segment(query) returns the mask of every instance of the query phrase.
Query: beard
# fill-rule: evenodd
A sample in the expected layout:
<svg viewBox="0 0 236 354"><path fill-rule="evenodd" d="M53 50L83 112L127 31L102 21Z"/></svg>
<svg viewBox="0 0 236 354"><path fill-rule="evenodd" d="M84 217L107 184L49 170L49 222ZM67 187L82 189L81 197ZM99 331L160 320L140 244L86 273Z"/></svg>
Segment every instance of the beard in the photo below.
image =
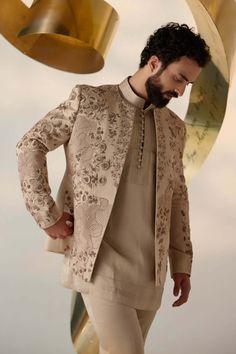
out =
<svg viewBox="0 0 236 354"><path fill-rule="evenodd" d="M154 76L152 76L147 79L145 85L149 102L150 102L154 105L159 108L162 108L166 106L169 102L171 98L167 98L163 96L166 94L169 95L173 97L179 97L176 93L172 91L168 91L162 92L162 86L160 83L159 73Z"/></svg>

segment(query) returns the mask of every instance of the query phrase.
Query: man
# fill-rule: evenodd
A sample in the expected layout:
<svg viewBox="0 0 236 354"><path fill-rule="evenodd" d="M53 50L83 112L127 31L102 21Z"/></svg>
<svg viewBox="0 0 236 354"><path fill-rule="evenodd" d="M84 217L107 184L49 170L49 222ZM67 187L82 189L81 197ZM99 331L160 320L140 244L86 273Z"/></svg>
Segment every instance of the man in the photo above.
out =
<svg viewBox="0 0 236 354"><path fill-rule="evenodd" d="M188 195L184 177L182 159L186 133L184 122L166 106L172 98L182 96L187 85L192 84L210 59L209 49L204 40L184 24L170 23L156 30L150 37L141 54L140 66L137 72L118 85L105 85L98 87L83 85L75 86L68 100L50 112L30 129L17 144L18 164L22 190L26 206L38 224L48 235L47 250L64 253L64 262L62 272L62 284L81 293L100 342L100 353L119 354L142 354L147 333L160 305L167 271L167 262L169 258L171 276L174 281L174 295L181 294L172 306L180 306L189 299L192 257L192 247L190 236ZM64 144L67 167L55 202L50 194L46 163L46 153Z"/></svg>

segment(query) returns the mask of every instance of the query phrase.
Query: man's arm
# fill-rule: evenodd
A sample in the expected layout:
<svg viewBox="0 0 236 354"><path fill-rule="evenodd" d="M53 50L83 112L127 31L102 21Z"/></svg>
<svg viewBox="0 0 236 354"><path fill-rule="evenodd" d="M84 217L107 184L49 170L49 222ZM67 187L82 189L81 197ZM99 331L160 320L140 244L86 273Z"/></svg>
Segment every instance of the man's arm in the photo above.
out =
<svg viewBox="0 0 236 354"><path fill-rule="evenodd" d="M181 140L182 141L177 162L177 174L172 199L171 221L170 230L170 239L169 254L170 270L171 276L175 282L174 291L174 295L177 296L181 288L181 299L177 300L174 306L180 305L187 300L190 289L190 279L193 255L192 248L192 244L190 238L189 209L188 193L183 170L183 154L186 138L186 127L183 125Z"/></svg>
<svg viewBox="0 0 236 354"><path fill-rule="evenodd" d="M68 99L51 111L43 118L36 123L19 141L16 146L16 153L18 161L18 169L21 187L26 207L40 227L44 229L54 225L62 216L57 208L54 200L51 195L51 189L49 185L46 154L51 151L64 144L70 139L71 133L78 113L80 98L80 88L77 84L73 89Z"/></svg>

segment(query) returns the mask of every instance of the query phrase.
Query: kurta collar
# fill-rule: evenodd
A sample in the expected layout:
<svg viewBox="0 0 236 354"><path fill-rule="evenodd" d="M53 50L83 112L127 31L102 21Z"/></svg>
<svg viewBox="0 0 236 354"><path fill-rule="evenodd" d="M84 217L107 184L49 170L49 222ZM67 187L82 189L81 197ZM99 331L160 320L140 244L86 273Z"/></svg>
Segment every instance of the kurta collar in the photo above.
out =
<svg viewBox="0 0 236 354"><path fill-rule="evenodd" d="M137 95L133 90L130 85L128 79L130 78L128 77L122 81L119 85L119 88L122 94L127 101L133 105L139 108L143 109L145 103L145 99ZM151 104L146 108L143 110L146 111L151 109L153 109L156 107L152 104Z"/></svg>

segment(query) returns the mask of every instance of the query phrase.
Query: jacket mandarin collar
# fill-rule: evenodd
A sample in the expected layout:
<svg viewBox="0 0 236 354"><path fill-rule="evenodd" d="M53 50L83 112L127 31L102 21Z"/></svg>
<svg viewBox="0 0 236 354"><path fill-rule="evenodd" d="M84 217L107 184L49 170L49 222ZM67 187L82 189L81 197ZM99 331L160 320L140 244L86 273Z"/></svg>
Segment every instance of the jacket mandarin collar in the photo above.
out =
<svg viewBox="0 0 236 354"><path fill-rule="evenodd" d="M124 98L131 104L137 107L138 108L143 109L145 103L145 99L139 96L134 92L129 83L129 80L128 82L129 77L128 77L122 81L119 85L119 88ZM149 109L153 109L156 107L152 104L149 105L149 106L144 109L144 111L151 110Z"/></svg>

